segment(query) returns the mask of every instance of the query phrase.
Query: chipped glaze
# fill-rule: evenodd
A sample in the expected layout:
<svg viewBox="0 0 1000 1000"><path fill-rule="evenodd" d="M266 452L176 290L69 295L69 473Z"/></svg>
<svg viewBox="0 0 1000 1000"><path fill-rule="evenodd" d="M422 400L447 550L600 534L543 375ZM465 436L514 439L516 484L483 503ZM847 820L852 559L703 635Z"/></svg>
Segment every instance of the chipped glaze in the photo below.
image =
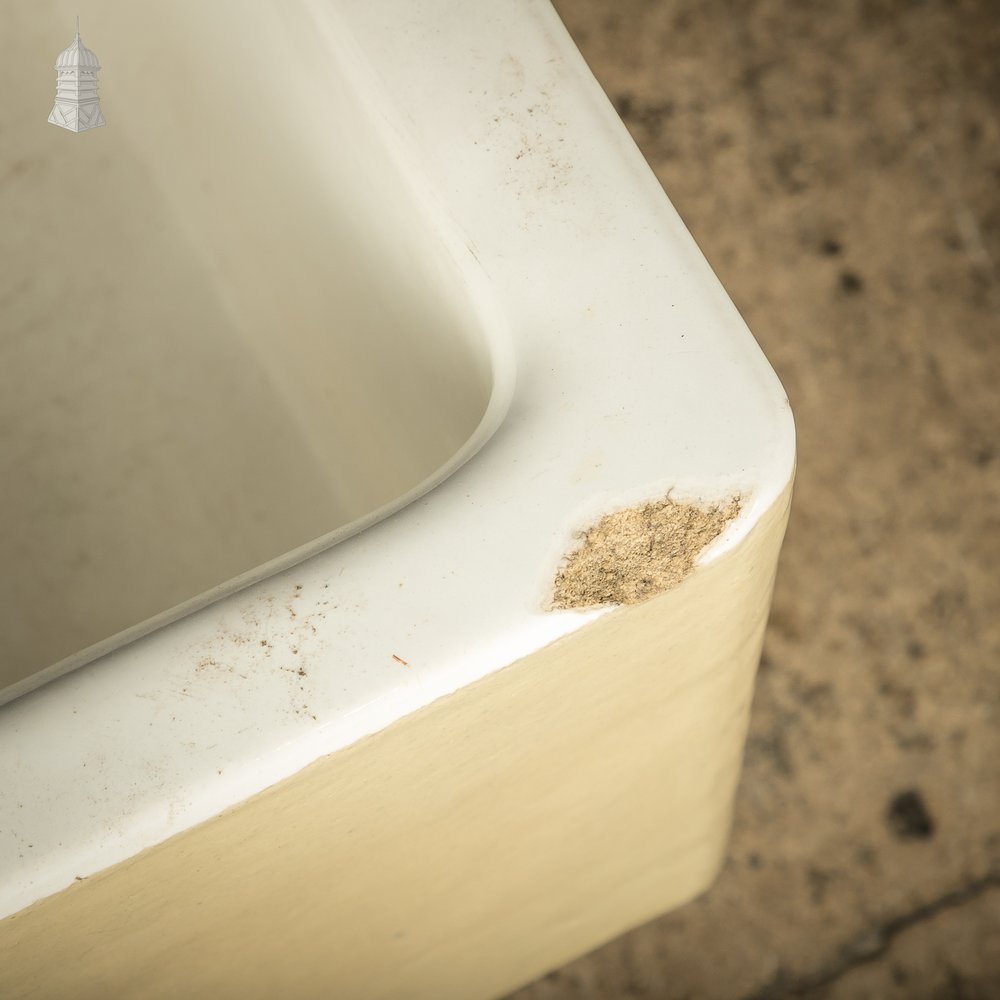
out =
<svg viewBox="0 0 1000 1000"><path fill-rule="evenodd" d="M794 433L785 395L773 372L545 0L456 5L440 0L406 0L406 12L362 0L310 1L331 59L342 60L386 133L386 142L449 232L460 234L505 318L519 379L506 420L485 448L434 490L317 556L201 609L0 709L0 913L9 914L224 810L326 755L590 623L606 611L543 611L555 569L577 530L608 510L665 495L713 499L740 493L744 508L703 559L720 554L741 539L787 487L794 463Z"/></svg>

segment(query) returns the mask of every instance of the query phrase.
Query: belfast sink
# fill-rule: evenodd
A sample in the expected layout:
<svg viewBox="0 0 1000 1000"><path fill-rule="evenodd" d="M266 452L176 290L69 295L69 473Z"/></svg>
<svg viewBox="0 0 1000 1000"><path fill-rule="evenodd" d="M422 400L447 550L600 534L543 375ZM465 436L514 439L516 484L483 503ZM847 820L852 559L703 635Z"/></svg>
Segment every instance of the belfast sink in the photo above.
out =
<svg viewBox="0 0 1000 1000"><path fill-rule="evenodd" d="M546 0L87 0L13 0L1 9L0 135L0 997L496 997L707 889L722 863L795 462L793 418L778 380ZM103 127L74 132L50 124L57 54L71 42L78 12L83 43L97 53Z"/></svg>

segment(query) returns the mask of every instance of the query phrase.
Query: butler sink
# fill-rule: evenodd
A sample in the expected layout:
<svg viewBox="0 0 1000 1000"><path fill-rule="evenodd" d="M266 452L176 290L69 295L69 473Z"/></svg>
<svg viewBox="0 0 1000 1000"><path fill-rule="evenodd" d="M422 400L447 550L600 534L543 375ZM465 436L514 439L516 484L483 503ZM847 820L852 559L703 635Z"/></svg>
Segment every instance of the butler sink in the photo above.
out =
<svg viewBox="0 0 1000 1000"><path fill-rule="evenodd" d="M300 996L478 998L497 996L704 890L721 864L794 467L794 432L786 398L771 369L546 0L170 0L11 1L0 14L0 505L0 996ZM72 41L78 12L82 44L97 54L103 127L76 132L51 124L57 55ZM60 77L60 100L74 101L72 79Z"/></svg>

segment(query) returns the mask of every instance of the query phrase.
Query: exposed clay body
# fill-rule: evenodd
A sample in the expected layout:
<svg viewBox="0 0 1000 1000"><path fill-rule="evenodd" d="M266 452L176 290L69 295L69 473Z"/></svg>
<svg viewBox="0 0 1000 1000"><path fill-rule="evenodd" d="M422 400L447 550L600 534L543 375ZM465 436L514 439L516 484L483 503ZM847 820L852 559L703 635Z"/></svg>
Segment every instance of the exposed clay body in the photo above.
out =
<svg viewBox="0 0 1000 1000"><path fill-rule="evenodd" d="M550 609L584 608L609 604L637 604L676 585L690 572L699 553L716 538L741 509L740 496L713 506L673 500L669 497L607 514L581 534L581 544L569 554L556 575Z"/></svg>

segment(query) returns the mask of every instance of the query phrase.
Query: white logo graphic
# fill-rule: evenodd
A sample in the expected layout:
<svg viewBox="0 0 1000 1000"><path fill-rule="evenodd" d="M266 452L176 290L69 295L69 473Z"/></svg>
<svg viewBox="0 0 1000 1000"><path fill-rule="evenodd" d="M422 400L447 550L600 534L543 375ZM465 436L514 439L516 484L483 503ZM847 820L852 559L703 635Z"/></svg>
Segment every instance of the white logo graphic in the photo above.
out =
<svg viewBox="0 0 1000 1000"><path fill-rule="evenodd" d="M47 121L64 128L75 132L106 125L101 111L97 91L97 72L101 68L96 54L82 44L79 29L79 17L77 17L77 28L75 40L58 56L55 66L57 77L57 90L55 104Z"/></svg>

